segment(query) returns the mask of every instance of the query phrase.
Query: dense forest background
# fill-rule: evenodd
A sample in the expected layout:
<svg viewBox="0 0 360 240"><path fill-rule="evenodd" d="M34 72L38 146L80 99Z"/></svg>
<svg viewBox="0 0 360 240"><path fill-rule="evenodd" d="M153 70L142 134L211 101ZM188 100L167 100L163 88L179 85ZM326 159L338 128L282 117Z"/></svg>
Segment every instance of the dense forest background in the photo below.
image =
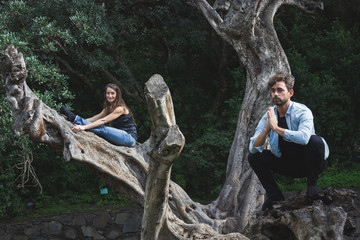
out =
<svg viewBox="0 0 360 240"><path fill-rule="evenodd" d="M147 140L150 133L150 120L143 93L144 83L155 73L161 74L170 88L174 104L177 122L186 139L186 145L180 157L173 166L172 179L184 188L192 197L205 202L218 194L224 181L228 153L233 139L245 85L245 73L234 50L215 33L200 12L180 0L113 1L97 0L36 0L26 1L0 1L0 48L2 52L11 42L24 55L29 73L27 84L46 104L55 109L65 105L81 116L88 117L101 111L104 98L104 86L111 81L121 86L126 103L134 113L140 137L139 142ZM322 184L332 184L336 187L360 187L359 147L360 127L359 95L360 91L360 2L356 0L324 0L324 11L312 16L290 7L280 9L274 21L280 40L289 60L292 72L296 79L294 101L302 102L312 109L315 119L316 132L327 140L330 147L332 164ZM92 173L78 164L65 162L62 158L62 152L41 144L32 143L27 136L16 137L12 128L13 120L5 95L5 88L0 87L0 218L18 217L26 212L27 206L59 205L67 201L91 203L95 198L98 204L106 204L106 199L99 196L99 189L108 187ZM107 200L126 201L121 195L117 195L111 189ZM296 180L282 179L283 186L298 184ZM348 173L352 180L346 182L336 173Z"/></svg>

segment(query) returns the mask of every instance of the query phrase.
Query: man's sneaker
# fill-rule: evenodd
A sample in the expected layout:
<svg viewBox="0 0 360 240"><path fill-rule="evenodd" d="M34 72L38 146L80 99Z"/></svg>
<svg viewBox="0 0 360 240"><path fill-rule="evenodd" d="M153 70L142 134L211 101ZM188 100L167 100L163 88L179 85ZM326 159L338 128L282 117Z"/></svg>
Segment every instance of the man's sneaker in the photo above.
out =
<svg viewBox="0 0 360 240"><path fill-rule="evenodd" d="M262 206L262 211L267 210L265 209L271 208L274 202L280 201L284 201L285 199L284 195L281 193L274 196L268 197L267 197L263 205Z"/></svg>
<svg viewBox="0 0 360 240"><path fill-rule="evenodd" d="M308 198L312 198L316 196L320 193L321 190L316 186L308 186L307 191L307 196Z"/></svg>

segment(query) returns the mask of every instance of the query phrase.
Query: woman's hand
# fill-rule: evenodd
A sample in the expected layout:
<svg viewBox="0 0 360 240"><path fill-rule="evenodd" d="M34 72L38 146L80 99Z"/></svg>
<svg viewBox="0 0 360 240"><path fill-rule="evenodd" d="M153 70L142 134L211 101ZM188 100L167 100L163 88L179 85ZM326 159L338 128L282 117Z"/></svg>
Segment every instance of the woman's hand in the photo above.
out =
<svg viewBox="0 0 360 240"><path fill-rule="evenodd" d="M84 125L79 125L75 124L73 128L71 129L76 133L80 131L85 131L86 130Z"/></svg>

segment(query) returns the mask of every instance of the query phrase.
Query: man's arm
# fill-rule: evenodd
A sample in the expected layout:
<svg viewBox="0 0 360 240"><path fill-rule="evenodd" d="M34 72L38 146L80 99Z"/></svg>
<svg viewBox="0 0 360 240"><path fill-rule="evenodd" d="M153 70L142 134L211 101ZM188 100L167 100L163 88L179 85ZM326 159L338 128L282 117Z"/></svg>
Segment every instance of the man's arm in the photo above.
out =
<svg viewBox="0 0 360 240"><path fill-rule="evenodd" d="M265 143L266 138L270 131L270 127L269 129L268 124L266 124L266 128L256 137L254 143L254 147L259 147L264 145Z"/></svg>
<svg viewBox="0 0 360 240"><path fill-rule="evenodd" d="M265 113L263 116L256 127L254 136L250 138L249 149L249 150L251 153L262 152L266 138L270 131L269 124L268 126L267 116Z"/></svg>
<svg viewBox="0 0 360 240"><path fill-rule="evenodd" d="M303 109L303 111L298 113L298 124L296 129L294 126L293 130L286 129L284 133L286 139L298 144L305 145L307 144L312 134L315 134L314 129L313 117L312 112L308 109Z"/></svg>

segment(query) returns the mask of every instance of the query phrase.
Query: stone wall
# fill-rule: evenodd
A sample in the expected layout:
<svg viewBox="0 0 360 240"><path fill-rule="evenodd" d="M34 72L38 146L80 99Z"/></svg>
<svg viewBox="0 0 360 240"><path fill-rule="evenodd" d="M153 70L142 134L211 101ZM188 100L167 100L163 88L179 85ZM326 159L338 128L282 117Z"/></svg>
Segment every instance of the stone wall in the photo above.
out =
<svg viewBox="0 0 360 240"><path fill-rule="evenodd" d="M102 212L86 213L82 213L44 218L24 222L10 223L6 224L2 223L0 225L0 240L49 240L72 239L97 240L104 239L140 240L142 209L134 209L130 210L117 210Z"/></svg>

